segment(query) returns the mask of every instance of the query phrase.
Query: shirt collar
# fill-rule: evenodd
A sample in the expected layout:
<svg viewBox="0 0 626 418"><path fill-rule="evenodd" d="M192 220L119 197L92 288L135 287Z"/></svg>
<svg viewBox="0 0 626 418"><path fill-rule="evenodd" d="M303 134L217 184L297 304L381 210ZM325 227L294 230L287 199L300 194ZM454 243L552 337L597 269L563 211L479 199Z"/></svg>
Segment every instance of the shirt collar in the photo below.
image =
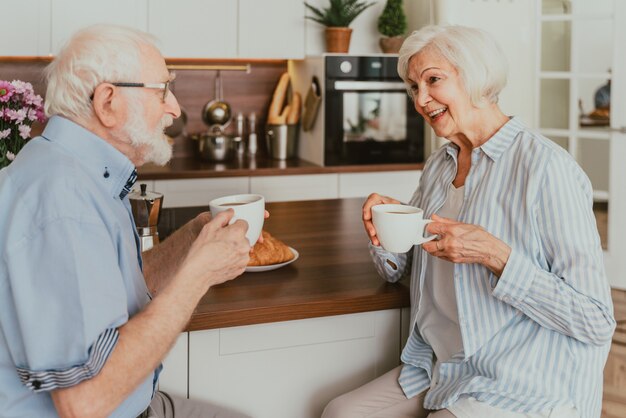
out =
<svg viewBox="0 0 626 418"><path fill-rule="evenodd" d="M133 164L126 156L100 137L78 124L60 116L52 116L48 121L41 136L47 140L58 144L74 155L85 167L88 172L101 182L108 191L114 198L123 199L127 194L136 180L136 170Z"/></svg>
<svg viewBox="0 0 626 418"><path fill-rule="evenodd" d="M478 148L494 161L497 161L501 156L513 143L518 133L526 129L526 127L520 119L516 117L511 117L508 122L503 125L493 136ZM451 142L446 145L446 158L454 158L455 162L458 154L458 146Z"/></svg>

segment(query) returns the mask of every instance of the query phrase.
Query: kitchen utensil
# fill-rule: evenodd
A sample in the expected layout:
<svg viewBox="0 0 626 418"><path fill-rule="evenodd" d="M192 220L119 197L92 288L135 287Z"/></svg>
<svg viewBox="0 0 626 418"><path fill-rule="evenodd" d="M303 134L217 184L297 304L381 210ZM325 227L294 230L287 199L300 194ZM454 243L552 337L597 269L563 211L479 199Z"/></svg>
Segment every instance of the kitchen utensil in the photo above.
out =
<svg viewBox="0 0 626 418"><path fill-rule="evenodd" d="M299 125L297 124L290 125L284 124L274 125L268 124L266 127L266 137L268 153L273 159L284 160L296 157L297 153L299 130Z"/></svg>
<svg viewBox="0 0 626 418"><path fill-rule="evenodd" d="M305 132L309 131L313 128L319 109L322 100L321 96L321 92L318 80L316 76L312 77L311 85L306 95L304 102L304 106L302 118L302 127Z"/></svg>
<svg viewBox="0 0 626 418"><path fill-rule="evenodd" d="M215 162L222 162L227 161L233 157L234 147L234 141L233 137L225 134L220 126L214 125L209 131L191 136L192 139L198 142L198 152L200 157L205 160Z"/></svg>
<svg viewBox="0 0 626 418"><path fill-rule="evenodd" d="M223 92L222 87L221 72L217 71L215 82L215 99L207 103L204 107L202 113L202 120L210 127L216 125L218 125L224 128L230 123L231 117L231 108L229 104L223 100Z"/></svg>
<svg viewBox="0 0 626 418"><path fill-rule="evenodd" d="M161 210L163 202L163 194L155 192L146 192L147 184L140 184L140 191L133 190L129 195L129 199L131 206L132 212L140 239L140 248L142 252L147 250L159 243L159 239L157 227L159 222Z"/></svg>
<svg viewBox="0 0 626 418"><path fill-rule="evenodd" d="M235 148L238 155L243 155L245 151L244 131L244 127L245 119L243 113L239 112L236 118L236 125Z"/></svg>
<svg viewBox="0 0 626 418"><path fill-rule="evenodd" d="M253 111L248 118L249 126L248 149L249 155L253 156L256 154L258 146L257 142L256 125L256 115Z"/></svg>

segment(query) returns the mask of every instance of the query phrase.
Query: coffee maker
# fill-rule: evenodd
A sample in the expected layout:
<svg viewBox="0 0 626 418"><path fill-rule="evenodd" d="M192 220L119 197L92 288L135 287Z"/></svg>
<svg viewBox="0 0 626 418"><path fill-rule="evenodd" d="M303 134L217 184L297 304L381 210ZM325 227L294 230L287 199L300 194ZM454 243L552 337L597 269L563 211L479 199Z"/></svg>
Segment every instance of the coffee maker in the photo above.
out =
<svg viewBox="0 0 626 418"><path fill-rule="evenodd" d="M157 227L159 222L163 199L163 194L156 192L146 192L147 184L140 184L140 191L133 190L129 195L129 199L133 215L140 239L140 248L142 252L146 251L159 243L159 239Z"/></svg>

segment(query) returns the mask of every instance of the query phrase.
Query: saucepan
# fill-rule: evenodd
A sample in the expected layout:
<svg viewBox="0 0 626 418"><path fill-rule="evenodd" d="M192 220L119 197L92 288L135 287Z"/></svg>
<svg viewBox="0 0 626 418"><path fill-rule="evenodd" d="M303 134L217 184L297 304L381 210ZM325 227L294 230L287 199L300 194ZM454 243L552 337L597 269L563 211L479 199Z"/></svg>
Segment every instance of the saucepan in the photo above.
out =
<svg viewBox="0 0 626 418"><path fill-rule="evenodd" d="M233 137L225 134L221 128L214 126L209 131L189 136L198 143L198 155L204 160L215 162L224 162L229 160L233 157L235 149L235 142Z"/></svg>

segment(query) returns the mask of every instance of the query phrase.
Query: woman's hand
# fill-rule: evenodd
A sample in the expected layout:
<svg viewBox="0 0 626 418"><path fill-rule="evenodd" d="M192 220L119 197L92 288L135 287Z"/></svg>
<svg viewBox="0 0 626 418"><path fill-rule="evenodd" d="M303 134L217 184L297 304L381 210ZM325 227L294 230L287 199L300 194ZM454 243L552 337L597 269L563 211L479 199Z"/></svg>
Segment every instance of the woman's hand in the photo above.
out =
<svg viewBox="0 0 626 418"><path fill-rule="evenodd" d="M434 215L432 217L433 222L427 225L426 229L427 233L439 235L438 239L422 244L422 248L430 254L454 263L478 263L484 265L498 277L502 274L512 249L506 244L479 226L460 222Z"/></svg>
<svg viewBox="0 0 626 418"><path fill-rule="evenodd" d="M368 235L373 245L378 246L380 245L372 220L372 216L371 207L380 204L400 204L401 202L392 198L386 196L382 196L375 193L369 195L364 204L362 210L362 218L366 232Z"/></svg>

